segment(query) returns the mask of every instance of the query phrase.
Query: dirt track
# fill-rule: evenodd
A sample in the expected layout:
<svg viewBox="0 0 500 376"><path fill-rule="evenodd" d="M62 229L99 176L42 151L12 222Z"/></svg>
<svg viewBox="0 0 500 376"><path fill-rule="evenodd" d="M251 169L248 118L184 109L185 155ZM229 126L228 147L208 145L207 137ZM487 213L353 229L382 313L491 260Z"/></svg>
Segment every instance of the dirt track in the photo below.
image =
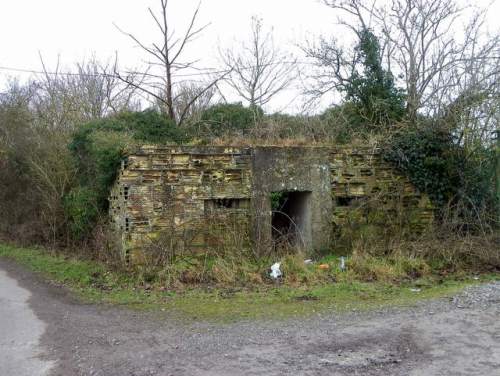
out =
<svg viewBox="0 0 500 376"><path fill-rule="evenodd" d="M452 300L427 302L414 309L393 309L365 314L336 315L331 314L283 322L244 322L228 325L201 323L183 324L168 317L134 312L125 309L83 304L75 300L63 289L51 286L12 263L0 260L0 267L32 293L29 303L36 316L46 324L46 330L40 340L45 359L57 362L50 374L63 376L80 375L110 376L117 375L381 375L500 375L500 282L470 289Z"/></svg>

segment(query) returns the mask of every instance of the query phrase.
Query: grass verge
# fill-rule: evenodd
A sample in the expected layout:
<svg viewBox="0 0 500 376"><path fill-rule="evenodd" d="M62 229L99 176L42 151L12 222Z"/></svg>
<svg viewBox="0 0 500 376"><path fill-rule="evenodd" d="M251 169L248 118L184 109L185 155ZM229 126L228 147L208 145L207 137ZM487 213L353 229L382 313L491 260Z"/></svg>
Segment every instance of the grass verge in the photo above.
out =
<svg viewBox="0 0 500 376"><path fill-rule="evenodd" d="M474 278L467 275L453 275L437 279L427 277L401 283L394 283L378 281L370 282L342 279L337 282L321 283L295 287L287 286L255 286L251 288L221 288L199 287L177 291L154 286L145 286L139 283L135 277L126 273L108 270L101 264L69 258L51 253L45 250L19 248L0 244L0 257L8 258L43 276L68 288L85 301L118 305L125 305L131 308L164 311L168 311L176 316L190 320L235 321L246 319L278 319L296 316L305 316L330 311L342 312L355 310L362 311L389 306L410 306L424 299L448 297L469 285L499 278L498 275L483 275Z"/></svg>

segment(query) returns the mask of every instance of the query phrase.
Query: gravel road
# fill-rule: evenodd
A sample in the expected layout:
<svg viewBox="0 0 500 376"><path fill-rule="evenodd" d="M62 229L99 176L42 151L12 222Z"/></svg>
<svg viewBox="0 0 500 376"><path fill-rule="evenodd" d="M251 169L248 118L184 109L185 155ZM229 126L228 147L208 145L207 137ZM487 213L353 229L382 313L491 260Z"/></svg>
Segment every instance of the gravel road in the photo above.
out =
<svg viewBox="0 0 500 376"><path fill-rule="evenodd" d="M368 313L324 314L300 320L241 322L235 324L181 323L164 314L140 313L121 308L98 305L82 304L61 288L53 286L10 262L0 259L0 267L24 289L32 293L28 300L29 308L44 325L44 332L39 341L40 361L54 364L47 375L54 376L91 375L95 376L198 375L406 375L500 375L500 283L493 283L471 288L452 299L425 302L414 308L390 309Z"/></svg>
<svg viewBox="0 0 500 376"><path fill-rule="evenodd" d="M27 303L31 295L29 291L20 287L17 283L15 279L11 278L1 269L0 271L0 375L12 375L21 376L46 375L53 366L52 362L46 360L44 361L38 358L39 353L41 353L40 342L40 338L45 330L45 323L39 320Z"/></svg>

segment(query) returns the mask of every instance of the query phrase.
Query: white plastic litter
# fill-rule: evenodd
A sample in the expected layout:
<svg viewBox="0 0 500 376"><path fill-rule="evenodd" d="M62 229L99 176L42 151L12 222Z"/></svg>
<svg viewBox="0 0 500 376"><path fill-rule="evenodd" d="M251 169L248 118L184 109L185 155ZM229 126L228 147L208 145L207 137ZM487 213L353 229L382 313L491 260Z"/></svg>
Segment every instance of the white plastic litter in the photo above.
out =
<svg viewBox="0 0 500 376"><path fill-rule="evenodd" d="M341 271L345 271L346 269L345 261L345 257L343 256L341 256L340 261L340 269Z"/></svg>
<svg viewBox="0 0 500 376"><path fill-rule="evenodd" d="M305 261L304 259L304 264L308 265L313 264L313 260L311 259L306 259Z"/></svg>
<svg viewBox="0 0 500 376"><path fill-rule="evenodd" d="M280 264L282 263L276 263L271 266L271 272L270 274L271 278L276 279L277 279L282 276L282 273L280 269Z"/></svg>

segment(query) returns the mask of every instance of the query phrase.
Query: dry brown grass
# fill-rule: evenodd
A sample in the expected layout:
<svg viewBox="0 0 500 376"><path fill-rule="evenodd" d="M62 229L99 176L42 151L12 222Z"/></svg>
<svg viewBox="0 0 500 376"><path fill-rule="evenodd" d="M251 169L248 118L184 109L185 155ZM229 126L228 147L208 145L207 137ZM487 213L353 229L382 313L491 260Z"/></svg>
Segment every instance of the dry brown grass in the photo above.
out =
<svg viewBox="0 0 500 376"><path fill-rule="evenodd" d="M229 145L234 146L324 146L328 146L346 144L357 146L371 146L380 144L389 137L385 134L350 131L346 133L342 123L332 124L317 117L273 117L271 116L255 124L243 134L229 132L221 136L215 137L208 136L198 140L194 140L193 143L199 143L223 146Z"/></svg>
<svg viewBox="0 0 500 376"><path fill-rule="evenodd" d="M402 244L406 249L406 254L417 255L441 266L442 269L458 270L461 269L470 269L480 271L489 271L500 270L500 236L493 234L486 236L477 236L471 235L459 236L452 234L442 234L440 235L432 234L423 237L417 241L410 242Z"/></svg>

